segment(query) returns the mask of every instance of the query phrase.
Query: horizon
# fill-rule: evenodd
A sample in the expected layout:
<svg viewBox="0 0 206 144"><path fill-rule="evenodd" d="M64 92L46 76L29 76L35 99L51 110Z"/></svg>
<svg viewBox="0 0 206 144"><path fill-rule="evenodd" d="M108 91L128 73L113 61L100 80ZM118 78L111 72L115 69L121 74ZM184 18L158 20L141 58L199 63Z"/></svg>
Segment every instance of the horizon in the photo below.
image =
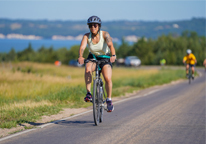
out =
<svg viewBox="0 0 206 144"><path fill-rule="evenodd" d="M17 19L43 20L54 21L86 21L91 15L96 15L102 19L102 21L120 21L118 20L133 21L175 21L191 19L194 17L206 18L205 7L206 1L200 0L179 0L181 1L173 0L175 1L167 0L145 0L147 1L139 0L129 0L127 1L123 0L119 1L115 0L107 1L109 0L95 0L97 1L89 0L74 1L72 0L61 0L59 1L55 0L51 1L47 0L38 1L10 0L8 1L4 0L0 0L0 18Z"/></svg>

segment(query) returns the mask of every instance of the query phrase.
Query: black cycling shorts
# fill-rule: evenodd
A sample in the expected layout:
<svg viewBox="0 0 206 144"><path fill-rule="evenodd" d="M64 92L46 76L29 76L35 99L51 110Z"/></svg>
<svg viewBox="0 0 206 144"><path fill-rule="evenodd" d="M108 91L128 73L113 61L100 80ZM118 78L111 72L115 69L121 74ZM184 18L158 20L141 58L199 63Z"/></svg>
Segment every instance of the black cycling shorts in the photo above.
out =
<svg viewBox="0 0 206 144"><path fill-rule="evenodd" d="M104 62L106 63L102 63L99 65L101 69L105 66L103 65L105 65L109 64L111 67L112 69L112 63L110 62ZM86 58L89 59L93 59L94 58L92 54L93 53L89 53L88 57ZM109 58L102 58L96 57L97 60L107 59ZM109 56L111 55L109 54L105 54Z"/></svg>
<svg viewBox="0 0 206 144"><path fill-rule="evenodd" d="M195 65L193 65L189 64L190 67L195 67Z"/></svg>

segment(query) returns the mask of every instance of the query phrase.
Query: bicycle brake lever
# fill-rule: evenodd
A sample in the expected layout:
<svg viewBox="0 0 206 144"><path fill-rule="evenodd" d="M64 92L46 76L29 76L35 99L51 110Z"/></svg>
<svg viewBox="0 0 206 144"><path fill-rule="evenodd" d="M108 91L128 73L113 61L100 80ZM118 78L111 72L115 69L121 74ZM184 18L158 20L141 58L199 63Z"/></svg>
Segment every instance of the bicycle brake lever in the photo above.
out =
<svg viewBox="0 0 206 144"><path fill-rule="evenodd" d="M90 60L86 59L85 58L84 63L88 63L89 61Z"/></svg>

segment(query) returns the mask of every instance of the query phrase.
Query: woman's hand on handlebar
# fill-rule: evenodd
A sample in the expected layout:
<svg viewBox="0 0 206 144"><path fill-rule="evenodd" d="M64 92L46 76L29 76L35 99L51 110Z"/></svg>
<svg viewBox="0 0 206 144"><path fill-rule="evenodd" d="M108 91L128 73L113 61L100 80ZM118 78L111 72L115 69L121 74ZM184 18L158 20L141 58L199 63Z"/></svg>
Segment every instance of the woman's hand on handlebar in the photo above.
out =
<svg viewBox="0 0 206 144"><path fill-rule="evenodd" d="M84 58L83 57L79 57L78 60L79 64L84 64Z"/></svg>
<svg viewBox="0 0 206 144"><path fill-rule="evenodd" d="M110 56L110 62L113 63L115 62L116 58L116 56L112 56L111 58Z"/></svg>

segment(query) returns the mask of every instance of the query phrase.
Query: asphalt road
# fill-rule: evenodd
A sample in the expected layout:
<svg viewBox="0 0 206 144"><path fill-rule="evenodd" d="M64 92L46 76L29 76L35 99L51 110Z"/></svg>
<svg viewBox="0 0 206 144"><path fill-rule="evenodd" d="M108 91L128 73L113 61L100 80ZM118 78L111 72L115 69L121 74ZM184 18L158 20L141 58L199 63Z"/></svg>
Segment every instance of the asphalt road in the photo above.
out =
<svg viewBox="0 0 206 144"><path fill-rule="evenodd" d="M93 117L91 112L66 120L41 128L36 129L30 132L13 137L0 142L4 144L78 144L85 143L94 144L92 143L104 144L108 143L115 144L123 144L127 143L132 144L205 144L205 94L206 90L205 79L205 75L203 69L201 71L202 76L197 78L189 85L187 80L182 82L148 89L142 91L135 96L129 98L124 101L114 104L115 108L114 112L110 113L104 112L104 121L99 126L95 126L93 122Z"/></svg>

